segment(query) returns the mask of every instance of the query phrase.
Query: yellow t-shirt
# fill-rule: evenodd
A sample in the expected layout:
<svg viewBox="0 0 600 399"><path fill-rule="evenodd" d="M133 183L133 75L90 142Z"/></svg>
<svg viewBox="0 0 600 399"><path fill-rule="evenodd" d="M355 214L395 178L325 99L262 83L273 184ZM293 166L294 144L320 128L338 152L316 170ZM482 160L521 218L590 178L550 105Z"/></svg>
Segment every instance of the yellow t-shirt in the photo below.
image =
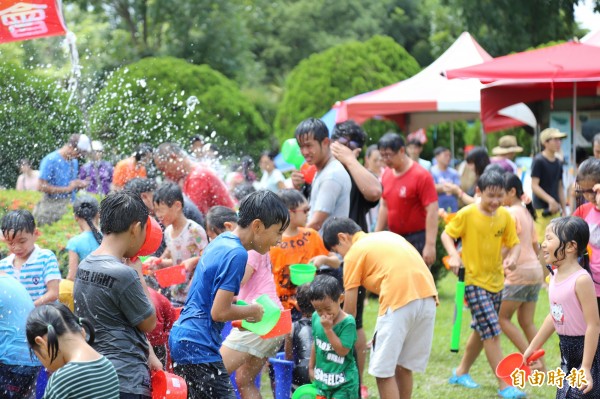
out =
<svg viewBox="0 0 600 399"><path fill-rule="evenodd" d="M63 278L60 282L59 287L59 296L58 301L67 306L72 311L74 311L74 299L73 292L74 282Z"/></svg>
<svg viewBox="0 0 600 399"><path fill-rule="evenodd" d="M437 291L432 274L419 253L409 242L399 235L388 231L367 234L363 232L356 233L353 237L353 244L344 258L344 286L346 290L356 288L362 285L368 290L379 295L379 316L384 315L389 307L393 311L417 299L435 297L437 302Z"/></svg>
<svg viewBox="0 0 600 399"><path fill-rule="evenodd" d="M503 207L498 208L494 216L488 216L482 213L477 204L471 204L458 211L456 215L445 227L445 232L454 239L462 238L462 262L465 267L465 284L477 286L495 294L503 289L504 277L502 262L502 246L511 248L519 243L514 220L508 211Z"/></svg>

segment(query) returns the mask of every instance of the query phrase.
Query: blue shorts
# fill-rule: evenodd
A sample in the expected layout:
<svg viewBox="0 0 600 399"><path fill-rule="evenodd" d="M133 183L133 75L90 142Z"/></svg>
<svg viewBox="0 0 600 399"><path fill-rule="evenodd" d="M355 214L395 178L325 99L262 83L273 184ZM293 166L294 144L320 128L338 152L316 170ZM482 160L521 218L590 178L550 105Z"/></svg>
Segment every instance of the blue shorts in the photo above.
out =
<svg viewBox="0 0 600 399"><path fill-rule="evenodd" d="M501 334L501 329L498 317L498 313L502 297L502 292L494 293L488 291L480 287L468 284L465 288L465 294L469 308L472 314L472 319L471 328L478 332L482 340L490 339Z"/></svg>

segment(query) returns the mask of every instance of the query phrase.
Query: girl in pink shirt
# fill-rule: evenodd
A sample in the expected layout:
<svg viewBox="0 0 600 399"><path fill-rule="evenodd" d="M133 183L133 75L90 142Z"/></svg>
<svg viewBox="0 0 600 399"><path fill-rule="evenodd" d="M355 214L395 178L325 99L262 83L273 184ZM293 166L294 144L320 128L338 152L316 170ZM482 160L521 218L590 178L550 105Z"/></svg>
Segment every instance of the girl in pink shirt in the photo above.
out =
<svg viewBox="0 0 600 399"><path fill-rule="evenodd" d="M581 218L571 216L554 219L546 228L542 251L545 262L555 267L553 276L551 276L549 288L550 312L532 342L524 353L524 358L527 358L544 344L555 330L559 335L561 356L561 368L565 375L562 387L558 389L556 398L600 398L600 351L598 351L598 338L600 334L600 320L594 287L587 264L586 249L590 236L588 226ZM586 377L575 379L568 377L571 373ZM578 257L584 257L584 267L579 266ZM579 379L579 384L573 382Z"/></svg>
<svg viewBox="0 0 600 399"><path fill-rule="evenodd" d="M505 178L505 185L506 194L504 204L515 220L517 231L521 245L521 251L515 270L504 269L505 277L505 285L502 295L502 300L499 312L499 320L502 330L520 352L524 351L537 333L534 318L539 291L543 280L543 271L538 259L538 253L539 249L537 236L534 224L535 213L530 200L524 196L522 184L519 178L511 173L506 173ZM518 317L518 321L524 335L511 320L516 311Z"/></svg>

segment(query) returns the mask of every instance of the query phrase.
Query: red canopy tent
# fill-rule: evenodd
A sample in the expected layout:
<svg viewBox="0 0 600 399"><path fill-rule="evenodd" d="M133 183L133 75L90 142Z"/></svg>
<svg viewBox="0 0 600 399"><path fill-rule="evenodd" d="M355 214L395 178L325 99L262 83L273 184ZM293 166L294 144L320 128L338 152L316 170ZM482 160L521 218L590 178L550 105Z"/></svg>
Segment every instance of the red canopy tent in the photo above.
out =
<svg viewBox="0 0 600 399"><path fill-rule="evenodd" d="M544 48L502 56L480 64L458 69L446 70L446 75L449 79L458 78L477 78L483 83L488 83L503 79L514 80L523 80L529 82L567 82L598 81L600 77L600 47L588 45L582 43L570 42Z"/></svg>
<svg viewBox="0 0 600 399"><path fill-rule="evenodd" d="M495 82L482 90L481 95L481 115L484 126L496 110L520 102L537 101L550 98L551 104L555 98L573 97L573 124L576 124L576 100L578 95L589 96L599 96L600 68L600 47L592 46L581 43L571 42L545 48L499 57L479 65L446 71L446 75L449 79L458 78L476 78L485 83Z"/></svg>

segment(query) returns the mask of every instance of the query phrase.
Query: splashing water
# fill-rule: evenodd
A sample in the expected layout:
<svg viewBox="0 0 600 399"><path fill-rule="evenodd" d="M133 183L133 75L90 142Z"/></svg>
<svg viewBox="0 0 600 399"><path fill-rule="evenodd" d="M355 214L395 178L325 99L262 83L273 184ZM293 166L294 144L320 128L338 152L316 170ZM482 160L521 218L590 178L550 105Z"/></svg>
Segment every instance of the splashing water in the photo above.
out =
<svg viewBox="0 0 600 399"><path fill-rule="evenodd" d="M189 113L193 112L197 104L198 106L199 102L199 101L197 97L195 96L191 96L187 98L186 103L186 111L184 115L184 118L188 116Z"/></svg>

